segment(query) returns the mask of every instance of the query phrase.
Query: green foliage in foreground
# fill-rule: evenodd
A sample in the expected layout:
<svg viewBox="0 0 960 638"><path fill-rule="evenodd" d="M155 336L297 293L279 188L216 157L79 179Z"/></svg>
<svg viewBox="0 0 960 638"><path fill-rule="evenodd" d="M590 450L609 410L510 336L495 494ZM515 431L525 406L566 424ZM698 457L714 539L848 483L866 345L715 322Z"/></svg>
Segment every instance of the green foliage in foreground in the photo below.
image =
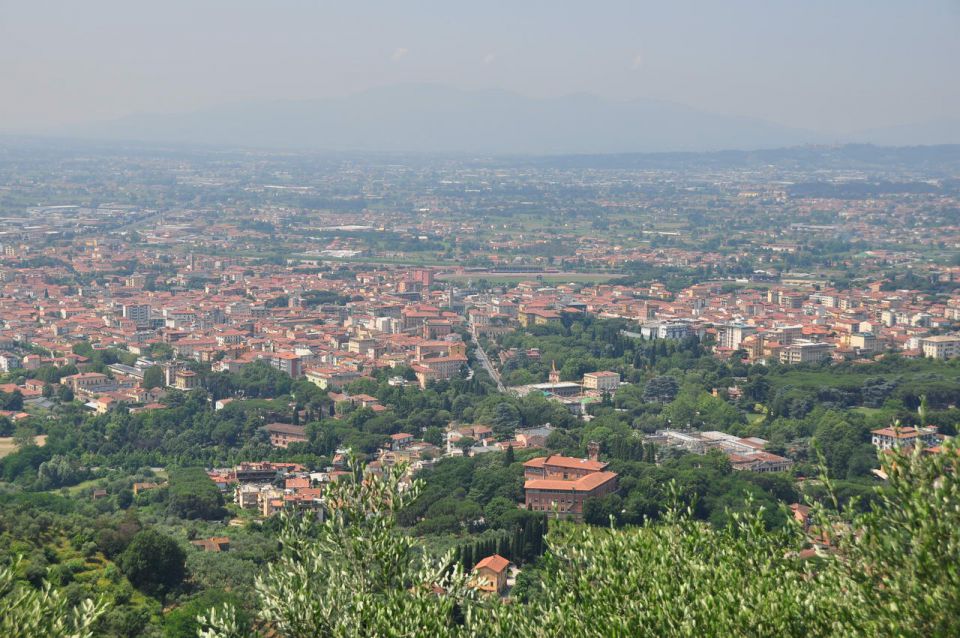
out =
<svg viewBox="0 0 960 638"><path fill-rule="evenodd" d="M392 635L442 635L465 620L461 614L473 597L463 570L455 563L452 551L438 560L422 554L415 538L398 533L395 513L415 499L421 488L420 481L405 489L401 466L386 470L383 476L365 475L359 462L354 458L350 464L354 480L340 479L327 492L328 501L338 505L327 520L319 524L311 517L289 517L281 534L284 553L257 582L261 619L282 636L382 636L388 626ZM250 630L237 621L234 608L227 606L201 620L211 628L201 632L201 636L250 636Z"/></svg>
<svg viewBox="0 0 960 638"><path fill-rule="evenodd" d="M329 496L339 506L325 523L302 517L287 520L282 535L283 553L257 580L258 618L251 624L230 603L215 607L199 617L200 635L207 638L273 635L294 638L321 636L612 636L960 636L960 456L952 443L942 455L883 455L889 482L878 489L871 512L846 517L834 511L816 511L815 527L833 538L838 551L805 558L799 552L806 544L801 528L792 525L772 532L763 524L762 513L731 515L731 524L718 529L675 507L657 522L621 529L604 529L568 524L553 525L548 535L549 553L536 565L527 568L512 605L475 595L452 553L437 559L420 552L414 540L398 531L395 514L417 496L422 484L405 487L400 468L364 476L355 464L354 479L339 482ZM3 635L30 636L31 618L87 616L90 604L72 612L49 593L33 591L31 605L13 605L19 595L7 584L0 605L17 619Z"/></svg>
<svg viewBox="0 0 960 638"><path fill-rule="evenodd" d="M83 600L78 605L70 605L66 597L46 584L39 590L16 581L17 563L0 569L0 635L12 638L90 638L94 637L93 626L106 609L102 601Z"/></svg>
<svg viewBox="0 0 960 638"><path fill-rule="evenodd" d="M523 601L509 605L471 597L461 572L413 559L409 540L392 532L392 509L408 500L420 486L401 492L397 473L339 491L349 512L321 526L290 523L285 557L260 579L261 617L271 629L286 637L434 635L455 636L730 636L943 636L960 634L960 459L952 447L947 453L930 457L898 455L884 461L890 477L871 513L846 520L819 512L817 525L836 539L839 552L802 559L804 536L798 527L768 532L760 515L734 516L727 528L717 529L674 509L660 522L623 530L557 525L548 537L551 550ZM206 638L250 635L235 623L233 609L225 606L204 617Z"/></svg>

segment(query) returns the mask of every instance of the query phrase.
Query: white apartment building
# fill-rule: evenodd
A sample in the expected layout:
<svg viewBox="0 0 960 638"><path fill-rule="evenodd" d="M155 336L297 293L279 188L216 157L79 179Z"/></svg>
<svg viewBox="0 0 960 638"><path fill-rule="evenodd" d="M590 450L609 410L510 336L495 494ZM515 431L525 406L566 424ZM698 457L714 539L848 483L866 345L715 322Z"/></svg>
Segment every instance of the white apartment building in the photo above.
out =
<svg viewBox="0 0 960 638"><path fill-rule="evenodd" d="M599 371L584 374L583 381L583 388L591 390L595 390L599 392L613 392L618 389L620 382L620 374L610 371Z"/></svg>
<svg viewBox="0 0 960 638"><path fill-rule="evenodd" d="M960 335L939 335L935 336L925 337L920 340L920 347L925 357L943 360L949 359L960 356Z"/></svg>

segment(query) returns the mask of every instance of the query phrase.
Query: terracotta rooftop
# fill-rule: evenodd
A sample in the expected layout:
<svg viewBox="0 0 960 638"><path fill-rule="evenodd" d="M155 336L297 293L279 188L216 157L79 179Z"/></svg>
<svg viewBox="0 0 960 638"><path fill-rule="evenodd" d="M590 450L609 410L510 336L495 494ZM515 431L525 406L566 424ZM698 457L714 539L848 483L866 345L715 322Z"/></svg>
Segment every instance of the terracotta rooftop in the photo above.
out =
<svg viewBox="0 0 960 638"><path fill-rule="evenodd" d="M486 568L491 570L496 573L502 572L504 570L509 566L510 561L496 553L483 559L474 566L474 570L478 570L482 568Z"/></svg>
<svg viewBox="0 0 960 638"><path fill-rule="evenodd" d="M589 474L575 480L545 479L533 479L525 482L524 489L545 490L575 492L585 492L590 491L612 480L616 479L618 475L613 472L602 471Z"/></svg>
<svg viewBox="0 0 960 638"><path fill-rule="evenodd" d="M585 469L597 472L604 470L609 463L558 455L551 455L546 457L538 457L530 460L524 463L524 467L535 468L552 467Z"/></svg>

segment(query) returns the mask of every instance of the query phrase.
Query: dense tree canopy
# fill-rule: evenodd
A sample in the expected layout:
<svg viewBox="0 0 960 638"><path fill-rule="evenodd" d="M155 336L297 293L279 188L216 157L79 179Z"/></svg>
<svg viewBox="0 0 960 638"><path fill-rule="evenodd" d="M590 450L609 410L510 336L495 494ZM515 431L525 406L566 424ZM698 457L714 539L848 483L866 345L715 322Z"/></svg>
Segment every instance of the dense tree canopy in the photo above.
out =
<svg viewBox="0 0 960 638"><path fill-rule="evenodd" d="M213 519L222 518L225 514L223 497L220 491L202 468L194 467L190 468L178 468L170 471L168 508L171 514L186 519Z"/></svg>
<svg viewBox="0 0 960 638"><path fill-rule="evenodd" d="M124 573L133 585L149 593L162 595L169 592L180 585L186 575L185 564L186 556L184 551L175 540L155 530L147 529L136 534L132 539L120 558L119 564Z"/></svg>

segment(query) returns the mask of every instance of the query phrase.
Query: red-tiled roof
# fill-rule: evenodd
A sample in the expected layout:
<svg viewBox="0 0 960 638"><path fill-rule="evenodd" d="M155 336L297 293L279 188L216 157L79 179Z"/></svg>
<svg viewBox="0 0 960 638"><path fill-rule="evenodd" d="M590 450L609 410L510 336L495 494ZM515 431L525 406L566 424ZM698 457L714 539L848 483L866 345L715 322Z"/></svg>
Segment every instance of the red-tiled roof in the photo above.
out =
<svg viewBox="0 0 960 638"><path fill-rule="evenodd" d="M497 573L499 573L506 569L511 562L498 554L494 554L483 559L474 566L474 570L477 570L485 568Z"/></svg>
<svg viewBox="0 0 960 638"><path fill-rule="evenodd" d="M269 432L273 432L306 436L306 429L304 426L300 426L288 424L276 423L271 423L266 426L266 430Z"/></svg>
<svg viewBox="0 0 960 638"><path fill-rule="evenodd" d="M567 468L584 469L597 472L603 470L607 467L608 463L599 461L595 461L588 459L581 459L556 455L551 455L546 457L540 457L532 459L524 463L524 467L535 468L541 468L548 466Z"/></svg>
<svg viewBox="0 0 960 638"><path fill-rule="evenodd" d="M576 492L589 492L606 483L617 478L617 474L613 472L605 472L595 472L584 476L576 480L544 479L532 479L525 482L524 488L528 490L546 490Z"/></svg>

